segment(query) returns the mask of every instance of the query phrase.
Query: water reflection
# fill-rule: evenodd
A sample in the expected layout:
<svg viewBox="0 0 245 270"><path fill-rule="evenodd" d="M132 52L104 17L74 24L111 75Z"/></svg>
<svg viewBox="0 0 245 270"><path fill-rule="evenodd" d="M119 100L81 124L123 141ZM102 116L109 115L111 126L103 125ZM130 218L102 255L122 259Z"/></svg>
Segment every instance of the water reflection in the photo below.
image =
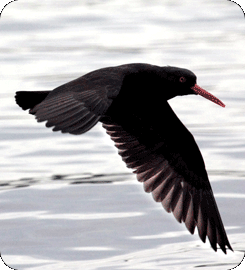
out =
<svg viewBox="0 0 245 270"><path fill-rule="evenodd" d="M135 176L130 173L110 174L101 174L83 173L85 174L61 175L54 175L50 177L36 178L23 178L16 180L9 180L5 182L5 181L0 182L0 190L4 189L15 188L21 188L35 185L46 184L50 184L65 183L73 185L82 184L97 184L95 183L104 184L113 183L132 180Z"/></svg>

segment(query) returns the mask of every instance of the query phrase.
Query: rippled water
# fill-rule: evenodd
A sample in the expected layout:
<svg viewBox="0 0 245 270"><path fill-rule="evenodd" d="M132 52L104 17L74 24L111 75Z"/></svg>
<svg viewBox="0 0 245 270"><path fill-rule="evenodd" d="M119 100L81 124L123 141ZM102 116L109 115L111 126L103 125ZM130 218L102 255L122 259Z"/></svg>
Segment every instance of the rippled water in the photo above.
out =
<svg viewBox="0 0 245 270"><path fill-rule="evenodd" d="M1 151L0 162L1 175L0 180L0 224L0 251L4 259L10 266L20 269L125 269L191 269L198 266L207 269L229 269L240 261L245 249L244 232L245 150L245 94L244 33L245 21L242 11L236 4L224 0L182 1L176 0L134 1L128 2L116 0L98 1L48 1L23 0L9 4L0 18L0 75L0 147ZM141 185L125 166L102 127L98 125L82 136L54 133L18 107L13 99L16 90L49 90L97 68L136 62L184 67L192 70L198 76L198 84L222 100L226 105L225 110L200 97L192 96L178 97L169 102L179 117L194 135L204 157L209 176L230 241L235 251L226 256L212 251L207 244L203 245L196 235L190 236L183 225L177 223L173 217L162 210L161 206L153 201L150 195L144 193Z"/></svg>

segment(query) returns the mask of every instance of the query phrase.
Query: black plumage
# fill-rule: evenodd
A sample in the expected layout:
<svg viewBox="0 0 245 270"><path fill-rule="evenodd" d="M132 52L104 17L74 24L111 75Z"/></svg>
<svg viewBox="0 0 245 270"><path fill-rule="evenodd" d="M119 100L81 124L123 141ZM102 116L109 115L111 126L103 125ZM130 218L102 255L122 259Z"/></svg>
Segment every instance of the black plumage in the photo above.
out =
<svg viewBox="0 0 245 270"><path fill-rule="evenodd" d="M226 247L232 250L225 231L212 190L201 153L192 135L172 110L167 100L179 95L198 94L224 107L222 102L196 84L196 77L194 73L186 69L167 66L162 67L146 64L128 64L119 66L100 69L89 73L77 79L67 83L51 91L22 91L16 92L16 101L18 105L35 116L38 122L46 121L46 127L53 127L53 131L60 131L64 133L81 134L92 128L98 121L102 122L104 127L118 149L120 155L128 168L132 168L137 176L138 181L143 182L145 191L152 193L154 200L161 203L167 212L172 212L178 222L184 222L188 230L193 234L196 226L200 237L203 242L208 238L212 247L216 252L218 244L225 254Z"/></svg>

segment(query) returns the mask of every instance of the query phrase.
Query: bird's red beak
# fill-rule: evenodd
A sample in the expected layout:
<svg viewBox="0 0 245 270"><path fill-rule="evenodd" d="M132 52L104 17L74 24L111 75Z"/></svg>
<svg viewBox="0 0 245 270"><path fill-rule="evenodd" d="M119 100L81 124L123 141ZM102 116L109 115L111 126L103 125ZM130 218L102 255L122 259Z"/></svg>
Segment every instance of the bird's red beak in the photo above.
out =
<svg viewBox="0 0 245 270"><path fill-rule="evenodd" d="M225 104L217 98L205 90L200 87L196 84L194 84L196 85L190 88L197 94L200 95L209 100L223 107L225 107Z"/></svg>

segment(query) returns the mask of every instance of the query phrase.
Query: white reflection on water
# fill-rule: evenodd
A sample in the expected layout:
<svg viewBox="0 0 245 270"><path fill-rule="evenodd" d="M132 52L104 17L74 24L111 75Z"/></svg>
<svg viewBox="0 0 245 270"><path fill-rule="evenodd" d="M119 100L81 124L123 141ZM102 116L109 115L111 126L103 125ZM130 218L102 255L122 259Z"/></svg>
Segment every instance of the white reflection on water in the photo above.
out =
<svg viewBox="0 0 245 270"><path fill-rule="evenodd" d="M74 270L78 265L86 269L119 269L123 267L127 269L137 269L137 265L143 269L159 269L164 266L168 266L173 269L181 269L184 264L186 268L201 265L212 265L213 269L223 270L222 265L230 266L241 260L244 243L244 217L237 211L230 214L230 210L234 205L239 208L244 204L244 198L229 197L228 206L226 196L218 196L217 199L229 238L235 253L228 251L228 255L224 255L219 249L217 253L211 250L209 243L203 244L199 239L197 233L190 235L183 224L178 224L173 216L165 212L160 204L155 203L150 194L144 194L142 186L134 181L124 181L113 184L85 184L75 185L59 184L56 189L54 184L48 189L43 184L20 189L9 189L0 192L0 208L3 209L0 215L1 225L0 232L1 236L0 240L1 252L6 262L21 269L32 269L31 265L40 269L46 269L67 267ZM15 256L21 251L24 257ZM30 261L26 255L31 255ZM221 181L214 182L220 185ZM29 210L23 213L23 209Z"/></svg>
<svg viewBox="0 0 245 270"><path fill-rule="evenodd" d="M41 211L32 211L34 212L28 211L30 212L14 212L10 213L0 214L0 220L14 219L23 218L30 218L35 219L33 218L49 220L50 219L55 219L76 220L85 220L104 219L108 219L123 218L134 217L139 216L145 214L143 213L136 212L124 213L105 213L101 214L97 213L85 214L59 214L53 213L48 214L47 212Z"/></svg>
<svg viewBox="0 0 245 270"><path fill-rule="evenodd" d="M187 243L169 244L152 249L148 249L132 252L125 255L113 256L103 259L98 260L70 261L69 264L69 269L104 270L136 269L139 270L147 269L162 270L162 269L175 270L183 269L183 265L187 269L193 269L193 264L195 268L203 268L209 270L221 270L230 269L234 267L243 259L243 252L237 252L233 253L229 251L227 255L223 255L219 252L210 254L204 249L201 253L195 252L198 246L198 242L185 242ZM4 257L5 261L11 261L14 259L18 265L25 265L25 262L30 262L28 268L31 270L36 270L67 269L67 262L54 260L49 261L39 258L35 258L35 262L32 257L22 256L16 256L14 257L9 255ZM86 249L80 249L89 252L107 252L107 248L102 249L99 247L92 248L91 246ZM216 263L217 257L220 259L220 263ZM34 267L30 266L35 263L40 265L35 265ZM240 236L233 236L238 240ZM210 260L207 262L207 257Z"/></svg>

